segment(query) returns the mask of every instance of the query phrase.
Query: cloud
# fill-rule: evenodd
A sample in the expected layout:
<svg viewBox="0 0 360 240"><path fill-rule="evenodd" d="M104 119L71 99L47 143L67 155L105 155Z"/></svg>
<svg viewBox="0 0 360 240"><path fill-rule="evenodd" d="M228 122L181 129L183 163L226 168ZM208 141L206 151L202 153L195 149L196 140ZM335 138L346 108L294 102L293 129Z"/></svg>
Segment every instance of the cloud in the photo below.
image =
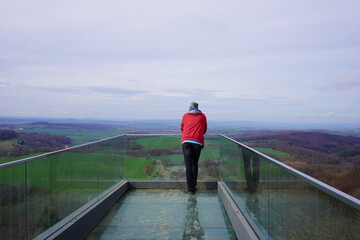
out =
<svg viewBox="0 0 360 240"><path fill-rule="evenodd" d="M335 115L333 112L329 112L325 114L327 117L331 117Z"/></svg>
<svg viewBox="0 0 360 240"><path fill-rule="evenodd" d="M229 0L225 5L221 2L212 0L208 1L121 1L111 0L104 4L97 1L74 1L66 0L59 2L40 0L31 1L16 0L3 3L0 12L0 84L1 88L0 103L0 112L8 115L15 112L37 113L42 115L55 114L53 108L62 109L63 115L94 116L141 118L176 118L191 101L198 101L203 109L209 113L211 119L272 120L295 121L298 115L305 121L360 121L359 101L360 19L358 12L360 5L358 1L311 1L291 2L283 0L254 2ZM326 113L337 113L327 119Z"/></svg>
<svg viewBox="0 0 360 240"><path fill-rule="evenodd" d="M140 90L135 90L121 89L117 88L101 87L88 87L84 88L95 92L110 94L121 95L131 95L144 94L148 92Z"/></svg>
<svg viewBox="0 0 360 240"><path fill-rule="evenodd" d="M155 95L169 97L190 97L194 95L192 95L187 93L175 92L155 92L151 93L151 95Z"/></svg>

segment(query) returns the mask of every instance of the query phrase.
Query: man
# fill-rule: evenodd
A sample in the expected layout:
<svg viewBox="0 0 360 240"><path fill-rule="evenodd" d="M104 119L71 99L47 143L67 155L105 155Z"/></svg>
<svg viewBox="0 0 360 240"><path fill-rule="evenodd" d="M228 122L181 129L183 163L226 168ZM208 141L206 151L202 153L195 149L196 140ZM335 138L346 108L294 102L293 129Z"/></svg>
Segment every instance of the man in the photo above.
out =
<svg viewBox="0 0 360 240"><path fill-rule="evenodd" d="M192 102L189 107L189 111L183 116L181 125L182 137L182 147L186 168L186 172L188 192L193 195L195 192L197 182L198 170L198 163L201 151L204 146L204 135L207 130L207 122L206 117L198 108L198 103Z"/></svg>

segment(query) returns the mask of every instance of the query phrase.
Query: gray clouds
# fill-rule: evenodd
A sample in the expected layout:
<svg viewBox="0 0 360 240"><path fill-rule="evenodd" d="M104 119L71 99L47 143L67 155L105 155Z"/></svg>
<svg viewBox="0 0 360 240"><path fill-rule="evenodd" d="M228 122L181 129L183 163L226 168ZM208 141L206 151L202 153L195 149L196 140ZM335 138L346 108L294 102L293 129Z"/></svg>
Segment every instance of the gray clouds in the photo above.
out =
<svg viewBox="0 0 360 240"><path fill-rule="evenodd" d="M176 118L185 110L188 103L196 99L212 119L284 121L319 121L358 122L360 118L359 102L360 52L360 21L358 1L261 1L226 1L121 1L25 1L15 0L3 3L0 12L0 112L5 115L32 115L34 111L43 116L56 112L56 116L124 118ZM63 111L50 111L60 107ZM125 108L128 114L123 115Z"/></svg>

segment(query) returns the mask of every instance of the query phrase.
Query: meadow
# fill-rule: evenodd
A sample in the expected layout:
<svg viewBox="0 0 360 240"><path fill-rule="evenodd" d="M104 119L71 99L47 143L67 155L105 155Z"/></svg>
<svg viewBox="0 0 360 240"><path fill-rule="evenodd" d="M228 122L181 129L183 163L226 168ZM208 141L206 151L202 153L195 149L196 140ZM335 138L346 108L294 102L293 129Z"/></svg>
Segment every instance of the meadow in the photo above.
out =
<svg viewBox="0 0 360 240"><path fill-rule="evenodd" d="M72 129L74 128L68 129L63 129L41 128L28 128L26 129L17 129L16 132L28 132L45 133L57 135L64 135L72 139L71 146L75 146L94 141L114 136L120 135L126 133L126 130L120 129Z"/></svg>
<svg viewBox="0 0 360 240"><path fill-rule="evenodd" d="M167 165L184 165L184 159L181 150L181 140L180 136L128 136L126 141L134 141L142 147L145 151L140 151L140 157L128 156L122 147L121 143L115 140L108 142L100 143L98 153L92 152L96 150L89 147L83 147L67 152L55 155L29 163L28 166L36 165L36 171L30 171L36 174L40 173L47 176L48 174L53 175L60 179L69 179L73 176L75 178L93 178L98 175L101 176L106 175L113 176L115 171L118 177L129 179L142 179L158 177L156 171L155 160L160 160L167 159L172 163ZM206 163L203 167L209 167L213 161L217 169L221 160L219 139L209 139L201 153L199 164ZM161 155L151 155L144 149L169 149L171 154ZM265 148L257 149L267 154L271 154L283 157L286 153ZM0 158L1 163L33 156L38 154L32 154L27 156L12 158ZM45 171L49 166L50 161L56 162L52 167L56 167L56 171L51 174ZM1 183L11 183L14 180L6 180L10 175L3 172ZM32 181L35 186L42 186L31 173L28 176ZM98 160L98 168L90 167L94 165ZM120 170L116 170L110 166L117 166ZM233 171L230 166L229 172ZM69 182L69 186L71 189L71 183ZM227 172L226 167L223 171ZM176 151L170 149L178 149ZM121 167L118 163L121 162Z"/></svg>
<svg viewBox="0 0 360 240"><path fill-rule="evenodd" d="M150 137L144 137L136 138L136 142L145 148L181 148L181 136L152 136Z"/></svg>

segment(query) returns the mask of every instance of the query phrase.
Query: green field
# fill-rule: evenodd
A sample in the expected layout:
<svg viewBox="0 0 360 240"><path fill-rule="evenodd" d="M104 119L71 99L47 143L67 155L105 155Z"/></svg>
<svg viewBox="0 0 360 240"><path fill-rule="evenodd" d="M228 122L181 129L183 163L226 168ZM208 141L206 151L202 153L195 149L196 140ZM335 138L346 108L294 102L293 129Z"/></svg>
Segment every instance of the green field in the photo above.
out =
<svg viewBox="0 0 360 240"><path fill-rule="evenodd" d="M124 130L117 129L105 130L83 129L59 129L39 128L32 128L30 129L16 130L17 133L26 132L47 133L57 135L64 135L72 139L72 141L71 145L74 146L89 142L106 138L119 135L126 133L126 131Z"/></svg>
<svg viewBox="0 0 360 240"><path fill-rule="evenodd" d="M179 136L154 136L152 137L142 137L136 140L137 143L146 148L180 148L181 146L181 137Z"/></svg>
<svg viewBox="0 0 360 240"><path fill-rule="evenodd" d="M219 148L216 148L207 146L201 151L200 160L215 160L219 158L220 157Z"/></svg>
<svg viewBox="0 0 360 240"><path fill-rule="evenodd" d="M219 152L218 150L202 150L199 161L211 160L210 161L216 160L220 157ZM184 157L181 153L181 155L167 155L159 157L159 159L165 158L169 158L175 165L182 164L184 164Z"/></svg>
<svg viewBox="0 0 360 240"><path fill-rule="evenodd" d="M176 165L184 165L183 155L178 150L172 155L158 156L136 157L124 156L124 150L122 147L122 143L117 141L107 141L100 145L90 145L40 159L27 163L27 178L32 185L41 188L47 188L51 182L54 175L54 181L61 180L61 185L56 185L55 188L64 189L62 188L79 189L82 185L90 188L96 179L148 179L156 175L154 160L160 160L164 158L168 158ZM181 148L180 136L153 136L151 137L142 137L136 139L137 143L146 148ZM24 164L1 170L0 183L18 183L23 181L24 172ZM215 161L219 159L226 158L226 156L220 156L220 147L217 140L209 140L201 153L200 161ZM241 168L240 159L229 159L225 165L223 170L234 176L228 177L242 178ZM281 160L289 156L289 154L268 148L254 148L259 151L274 156L278 159ZM26 156L14 158L0 158L0 163L11 161L36 155L32 154ZM268 169L272 169L271 165ZM9 171L11 169L16 171ZM90 180L88 183L86 179Z"/></svg>
<svg viewBox="0 0 360 240"><path fill-rule="evenodd" d="M168 158L176 165L180 165L184 164L184 158L182 154L180 155L168 155L157 157L154 158L159 159Z"/></svg>
<svg viewBox="0 0 360 240"><path fill-rule="evenodd" d="M137 139L137 143L147 148L167 147L170 148L181 148L181 140L179 136L162 136L160 137L145 137ZM215 160L219 158L219 140L206 140L206 146L202 149L200 157L200 161L209 160ZM176 165L184 163L184 158L182 154L177 154L175 155L168 155L157 157L156 158L160 159L164 158L168 158Z"/></svg>
<svg viewBox="0 0 360 240"><path fill-rule="evenodd" d="M93 182L96 178L103 179L118 179L123 178L125 167L124 157L121 155L115 155L92 153L91 152L85 153L72 151L49 156L26 163L28 184L41 188L46 188L52 181L56 182L57 181L67 184L67 188L78 188L80 183L81 184L87 185L86 181ZM24 163L9 167L0 169L0 183L17 184L24 182ZM54 190L65 187L58 185L57 186L53 186Z"/></svg>
<svg viewBox="0 0 360 240"><path fill-rule="evenodd" d="M144 165L148 165L151 166L153 172L155 171L155 167L152 164L152 160L147 160L143 158L134 158L127 156L125 156L125 167L126 165L125 172L125 177L128 179L143 179L148 178L144 170Z"/></svg>

